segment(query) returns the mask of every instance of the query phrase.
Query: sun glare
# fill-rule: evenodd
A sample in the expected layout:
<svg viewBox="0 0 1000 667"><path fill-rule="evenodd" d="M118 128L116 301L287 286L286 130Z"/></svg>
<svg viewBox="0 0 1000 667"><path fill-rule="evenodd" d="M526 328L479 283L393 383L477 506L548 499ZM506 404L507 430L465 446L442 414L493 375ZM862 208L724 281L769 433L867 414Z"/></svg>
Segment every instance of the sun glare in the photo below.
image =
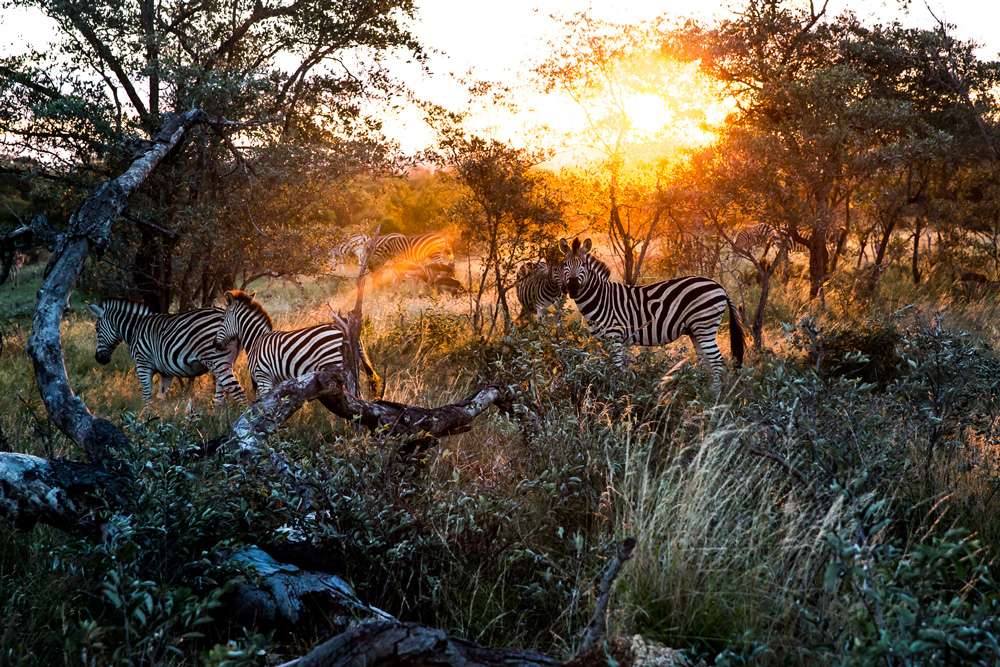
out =
<svg viewBox="0 0 1000 667"><path fill-rule="evenodd" d="M652 135L658 133L671 122L673 115L663 97L650 93L641 93L630 97L625 103L626 107L625 112L630 123L639 133Z"/></svg>

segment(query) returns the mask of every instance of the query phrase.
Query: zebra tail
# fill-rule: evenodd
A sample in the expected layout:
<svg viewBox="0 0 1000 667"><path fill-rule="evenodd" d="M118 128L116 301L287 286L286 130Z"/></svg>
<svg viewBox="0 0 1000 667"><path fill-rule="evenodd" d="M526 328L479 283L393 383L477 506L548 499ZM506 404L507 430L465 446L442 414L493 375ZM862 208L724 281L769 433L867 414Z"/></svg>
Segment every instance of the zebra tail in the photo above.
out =
<svg viewBox="0 0 1000 667"><path fill-rule="evenodd" d="M731 354L737 361L736 368L742 368L745 350L745 333L740 315L737 307L731 298L727 297L729 310L730 324Z"/></svg>
<svg viewBox="0 0 1000 667"><path fill-rule="evenodd" d="M378 400L382 399L384 388L382 380L375 370L369 358L364 344L359 339L361 365L368 378L370 391L373 397Z"/></svg>

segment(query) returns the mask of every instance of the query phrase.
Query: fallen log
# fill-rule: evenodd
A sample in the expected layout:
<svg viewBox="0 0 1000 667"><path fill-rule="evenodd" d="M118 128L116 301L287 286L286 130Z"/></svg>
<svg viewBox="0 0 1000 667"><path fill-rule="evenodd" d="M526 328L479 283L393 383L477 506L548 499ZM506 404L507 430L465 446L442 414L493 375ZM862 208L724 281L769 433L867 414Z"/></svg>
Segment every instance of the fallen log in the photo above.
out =
<svg viewBox="0 0 1000 667"><path fill-rule="evenodd" d="M552 667L563 664L553 657L533 651L517 649L490 649L420 624L385 621L365 624L351 629L318 646L304 656L280 667L330 667L342 665L364 665L368 667L392 666L399 667L433 665L443 667Z"/></svg>
<svg viewBox="0 0 1000 667"><path fill-rule="evenodd" d="M236 623L244 627L279 628L292 630L300 626L307 617L321 618L337 631L343 631L360 623L393 620L392 616L359 600L351 586L340 576L326 572L303 569L287 563L280 562L262 549L252 546L246 546L230 554L216 554L229 576L243 576L246 580L239 585L230 604L231 616Z"/></svg>
<svg viewBox="0 0 1000 667"><path fill-rule="evenodd" d="M318 400L333 413L348 420L357 419L360 424L372 430L384 428L389 436L422 436L407 443L412 448L429 446L439 438L464 432L471 428L471 423L490 406L503 400L507 392L501 385L489 384L465 400L435 408L427 408L381 400L372 402L364 400L347 391L344 371L339 368L329 368L284 381L253 403L230 429L229 447L247 455L259 453L265 440L296 411L309 400Z"/></svg>
<svg viewBox="0 0 1000 667"><path fill-rule="evenodd" d="M124 479L91 465L60 459L49 460L26 454L5 452L0 454L0 513L8 526L17 531L29 531L39 522L53 526L68 533L78 535L97 531L107 522L101 511L105 506L102 498L112 497L122 504L128 492L128 486Z"/></svg>

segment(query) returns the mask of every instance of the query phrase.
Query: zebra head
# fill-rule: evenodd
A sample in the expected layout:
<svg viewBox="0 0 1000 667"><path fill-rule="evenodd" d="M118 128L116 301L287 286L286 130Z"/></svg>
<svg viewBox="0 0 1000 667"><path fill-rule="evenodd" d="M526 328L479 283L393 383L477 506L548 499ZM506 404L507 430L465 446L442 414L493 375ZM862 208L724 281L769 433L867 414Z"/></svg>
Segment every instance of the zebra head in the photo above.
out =
<svg viewBox="0 0 1000 667"><path fill-rule="evenodd" d="M592 248L592 241L588 238L582 243L576 237L570 246L566 239L560 239L559 246L565 256L561 264L562 274L561 279L556 280L562 292L575 299L580 293L582 288L589 282L591 274L591 267L588 259L589 253Z"/></svg>
<svg viewBox="0 0 1000 667"><path fill-rule="evenodd" d="M237 289L225 293L225 311L215 339L215 347L220 351L226 349L234 340L248 350L261 333L273 330L273 322L261 304L253 299L257 292L247 293Z"/></svg>
<svg viewBox="0 0 1000 667"><path fill-rule="evenodd" d="M88 307L98 318L95 324L95 328L97 336L97 345L95 355L95 360L102 365L108 364L116 347L124 341L124 332L136 318L150 314L149 308L145 304L120 298L115 298L104 301L98 306L87 302Z"/></svg>

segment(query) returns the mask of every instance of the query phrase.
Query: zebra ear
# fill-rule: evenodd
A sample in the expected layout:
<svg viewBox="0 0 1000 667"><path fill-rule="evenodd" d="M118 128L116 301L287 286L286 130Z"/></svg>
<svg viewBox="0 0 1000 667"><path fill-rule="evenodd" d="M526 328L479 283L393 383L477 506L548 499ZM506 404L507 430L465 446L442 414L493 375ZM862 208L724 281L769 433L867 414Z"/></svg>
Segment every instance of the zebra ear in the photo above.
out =
<svg viewBox="0 0 1000 667"><path fill-rule="evenodd" d="M85 302L91 311L99 318L103 316L104 309L89 302Z"/></svg>
<svg viewBox="0 0 1000 667"><path fill-rule="evenodd" d="M568 254L570 252L570 248L569 244L565 238L560 238L559 243L559 248L564 254Z"/></svg>
<svg viewBox="0 0 1000 667"><path fill-rule="evenodd" d="M582 243L581 250L584 254L589 253L592 248L592 241L589 237Z"/></svg>
<svg viewBox="0 0 1000 667"><path fill-rule="evenodd" d="M257 292L255 291L249 294L251 302L255 297Z"/></svg>
<svg viewBox="0 0 1000 667"><path fill-rule="evenodd" d="M224 301L227 307L233 303L233 295L232 291L227 291L224 296Z"/></svg>

